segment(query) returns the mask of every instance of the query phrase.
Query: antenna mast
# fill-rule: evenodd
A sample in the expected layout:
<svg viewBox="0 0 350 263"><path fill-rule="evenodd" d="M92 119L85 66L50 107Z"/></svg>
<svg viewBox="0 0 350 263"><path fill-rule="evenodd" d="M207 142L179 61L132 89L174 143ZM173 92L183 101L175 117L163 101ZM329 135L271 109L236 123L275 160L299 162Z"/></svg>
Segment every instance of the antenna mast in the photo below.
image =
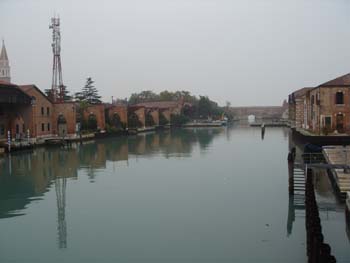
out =
<svg viewBox="0 0 350 263"><path fill-rule="evenodd" d="M63 85L62 72L60 52L61 52L61 45L60 22L60 18L58 17L54 17L52 18L51 19L51 23L49 27L52 31L52 37L53 43L52 41L53 59L53 69L52 80L51 95L54 102L63 102L64 100L64 96L65 86Z"/></svg>

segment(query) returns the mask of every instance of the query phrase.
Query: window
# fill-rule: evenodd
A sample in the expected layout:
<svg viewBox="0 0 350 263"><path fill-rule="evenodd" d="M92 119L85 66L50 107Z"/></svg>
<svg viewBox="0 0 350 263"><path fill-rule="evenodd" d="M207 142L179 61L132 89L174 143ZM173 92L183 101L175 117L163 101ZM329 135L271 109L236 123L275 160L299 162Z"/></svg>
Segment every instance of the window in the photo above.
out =
<svg viewBox="0 0 350 263"><path fill-rule="evenodd" d="M3 135L1 136L5 135L5 128L4 124L0 124L0 135Z"/></svg>
<svg viewBox="0 0 350 263"><path fill-rule="evenodd" d="M344 96L343 92L337 92L336 95L336 104L344 104Z"/></svg>
<svg viewBox="0 0 350 263"><path fill-rule="evenodd" d="M50 123L47 123L47 130L50 131Z"/></svg>
<svg viewBox="0 0 350 263"><path fill-rule="evenodd" d="M50 115L50 109L51 108L47 107L47 115Z"/></svg>
<svg viewBox="0 0 350 263"><path fill-rule="evenodd" d="M45 129L45 126L43 122L42 124L42 131L46 130Z"/></svg>
<svg viewBox="0 0 350 263"><path fill-rule="evenodd" d="M314 95L312 95L311 98L311 104L314 104Z"/></svg>
<svg viewBox="0 0 350 263"><path fill-rule="evenodd" d="M19 124L16 124L16 134L19 134Z"/></svg>
<svg viewBox="0 0 350 263"><path fill-rule="evenodd" d="M325 118L325 127L330 128L331 126L331 117L327 116Z"/></svg>
<svg viewBox="0 0 350 263"><path fill-rule="evenodd" d="M44 107L41 107L41 114L44 115Z"/></svg>
<svg viewBox="0 0 350 263"><path fill-rule="evenodd" d="M23 123L22 128L22 132L25 133L25 125Z"/></svg>

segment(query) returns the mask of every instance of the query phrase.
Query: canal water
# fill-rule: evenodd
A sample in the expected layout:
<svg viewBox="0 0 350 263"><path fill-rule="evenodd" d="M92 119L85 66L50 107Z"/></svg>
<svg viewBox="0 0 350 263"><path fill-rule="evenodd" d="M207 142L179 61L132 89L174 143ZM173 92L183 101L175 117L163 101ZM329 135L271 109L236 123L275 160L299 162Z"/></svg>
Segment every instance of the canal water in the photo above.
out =
<svg viewBox="0 0 350 263"><path fill-rule="evenodd" d="M14 154L0 160L0 262L227 262L306 262L305 243L305 211L295 209L288 196L288 174L287 155L290 141L287 128L268 128L263 139L259 128L232 127L234 128L192 129L176 130L99 140L75 145L70 148L38 148L31 152ZM333 236L334 241L341 244L338 248L344 260L349 246L344 225L345 217L343 209L343 215L327 222L330 228L337 228L346 239L347 244Z"/></svg>

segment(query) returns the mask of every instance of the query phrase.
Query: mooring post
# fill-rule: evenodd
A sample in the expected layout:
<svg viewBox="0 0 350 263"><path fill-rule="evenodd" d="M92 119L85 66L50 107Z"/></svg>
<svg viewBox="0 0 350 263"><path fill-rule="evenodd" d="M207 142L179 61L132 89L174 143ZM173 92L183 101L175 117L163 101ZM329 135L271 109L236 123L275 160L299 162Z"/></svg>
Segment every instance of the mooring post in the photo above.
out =
<svg viewBox="0 0 350 263"><path fill-rule="evenodd" d="M290 195L294 195L294 170L295 152L295 148L293 147L289 153L288 156L288 171L289 193Z"/></svg>
<svg viewBox="0 0 350 263"><path fill-rule="evenodd" d="M288 177L289 187L289 193L290 195L294 195L294 162L288 162L288 175L289 179Z"/></svg>
<svg viewBox="0 0 350 263"><path fill-rule="evenodd" d="M8 153L12 152L11 151L11 133L9 129L8 131Z"/></svg>

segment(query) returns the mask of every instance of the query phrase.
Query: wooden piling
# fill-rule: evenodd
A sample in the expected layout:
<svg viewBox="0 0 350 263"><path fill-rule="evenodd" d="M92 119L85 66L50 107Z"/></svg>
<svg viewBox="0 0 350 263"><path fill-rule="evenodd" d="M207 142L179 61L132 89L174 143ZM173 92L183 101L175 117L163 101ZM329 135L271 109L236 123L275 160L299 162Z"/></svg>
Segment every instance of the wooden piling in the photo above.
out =
<svg viewBox="0 0 350 263"><path fill-rule="evenodd" d="M337 262L335 258L331 253L331 249L330 245L324 242L324 238L322 232L321 221L319 216L319 212L314 190L313 177L313 173L312 169L307 168L307 173L305 189L306 221L306 236L308 263L332 263Z"/></svg>

